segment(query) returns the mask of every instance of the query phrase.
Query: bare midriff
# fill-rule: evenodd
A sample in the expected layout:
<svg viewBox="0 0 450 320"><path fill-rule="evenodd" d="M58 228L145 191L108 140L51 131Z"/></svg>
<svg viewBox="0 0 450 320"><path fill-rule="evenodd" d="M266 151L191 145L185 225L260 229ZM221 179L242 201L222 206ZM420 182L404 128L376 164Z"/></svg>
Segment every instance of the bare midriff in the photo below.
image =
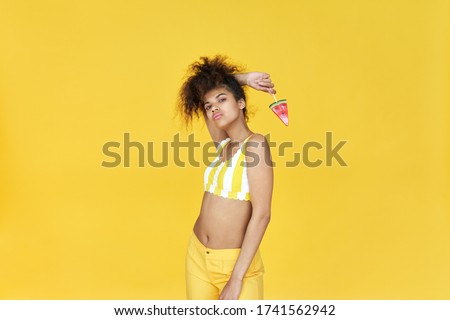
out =
<svg viewBox="0 0 450 320"><path fill-rule="evenodd" d="M230 199L215 195L205 191L199 216L194 226L193 231L202 244L211 249L222 249L241 248L247 227L249 221L251 217L252 207L250 201Z"/></svg>

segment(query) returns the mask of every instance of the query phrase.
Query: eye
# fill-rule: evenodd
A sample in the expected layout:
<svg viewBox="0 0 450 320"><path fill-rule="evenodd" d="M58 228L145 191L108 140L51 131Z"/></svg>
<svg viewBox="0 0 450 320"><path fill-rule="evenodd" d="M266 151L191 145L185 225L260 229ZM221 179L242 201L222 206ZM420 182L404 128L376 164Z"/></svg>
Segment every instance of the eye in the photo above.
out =
<svg viewBox="0 0 450 320"><path fill-rule="evenodd" d="M205 105L205 110L209 110L211 107L211 105L207 105L206 107Z"/></svg>
<svg viewBox="0 0 450 320"><path fill-rule="evenodd" d="M221 98L217 101L221 103L226 100L225 98Z"/></svg>

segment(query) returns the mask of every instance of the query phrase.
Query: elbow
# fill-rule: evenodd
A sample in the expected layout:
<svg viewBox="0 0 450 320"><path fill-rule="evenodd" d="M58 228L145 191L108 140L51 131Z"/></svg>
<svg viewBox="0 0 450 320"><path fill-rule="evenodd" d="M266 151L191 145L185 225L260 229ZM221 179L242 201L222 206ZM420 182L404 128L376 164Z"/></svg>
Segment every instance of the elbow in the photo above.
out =
<svg viewBox="0 0 450 320"><path fill-rule="evenodd" d="M267 211L263 217L264 219L267 223L268 224L270 222L271 218L271 214L270 210L268 211Z"/></svg>
<svg viewBox="0 0 450 320"><path fill-rule="evenodd" d="M266 222L268 225L271 219L271 215L269 211L269 214L264 218L266 218Z"/></svg>
<svg viewBox="0 0 450 320"><path fill-rule="evenodd" d="M258 212L257 214L253 213L253 217L256 217L257 221L260 223L268 225L271 219L271 212L269 211L266 211L262 212Z"/></svg>

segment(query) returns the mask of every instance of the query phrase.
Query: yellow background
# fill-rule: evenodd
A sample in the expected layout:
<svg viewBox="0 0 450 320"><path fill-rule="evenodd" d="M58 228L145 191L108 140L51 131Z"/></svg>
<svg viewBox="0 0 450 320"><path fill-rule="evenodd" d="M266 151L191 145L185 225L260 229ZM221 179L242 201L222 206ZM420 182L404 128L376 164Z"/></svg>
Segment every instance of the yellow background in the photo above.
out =
<svg viewBox="0 0 450 320"><path fill-rule="evenodd" d="M176 96L188 65L203 55L225 54L248 70L269 71L278 91L277 98L288 98L290 126L286 128L267 107L274 100L265 93L248 90L250 107L254 114L249 124L252 130L269 135L274 142L292 141L294 145L283 157L272 147L273 159L277 162L271 223L261 245L266 270L265 299L450 299L450 230L449 1L256 1L39 1L5 0L0 3L0 299L184 299L184 253L201 203L204 166L175 167L172 157L166 168L138 167L137 151L133 149L131 167L104 168L101 161L112 161L101 152L106 141L123 142L125 131L139 143L155 142L155 159L161 156L161 142L171 140L178 131L184 141L188 135L174 116ZM326 131L333 132L333 144L348 141L339 153L349 166L330 166L286 168L284 164L310 140L325 144ZM200 121L194 125L195 138L203 144L210 140L207 129ZM311 152L313 159L325 159L323 150ZM199 161L202 152L195 150Z"/></svg>

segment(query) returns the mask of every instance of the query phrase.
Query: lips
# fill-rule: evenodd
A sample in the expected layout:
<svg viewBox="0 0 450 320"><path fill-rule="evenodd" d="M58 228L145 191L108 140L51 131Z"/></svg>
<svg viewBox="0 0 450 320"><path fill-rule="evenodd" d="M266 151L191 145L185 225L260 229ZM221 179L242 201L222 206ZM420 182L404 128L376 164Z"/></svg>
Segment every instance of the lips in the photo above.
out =
<svg viewBox="0 0 450 320"><path fill-rule="evenodd" d="M216 120L220 119L222 116L222 114L220 113L216 113L218 114L214 114L213 119Z"/></svg>

